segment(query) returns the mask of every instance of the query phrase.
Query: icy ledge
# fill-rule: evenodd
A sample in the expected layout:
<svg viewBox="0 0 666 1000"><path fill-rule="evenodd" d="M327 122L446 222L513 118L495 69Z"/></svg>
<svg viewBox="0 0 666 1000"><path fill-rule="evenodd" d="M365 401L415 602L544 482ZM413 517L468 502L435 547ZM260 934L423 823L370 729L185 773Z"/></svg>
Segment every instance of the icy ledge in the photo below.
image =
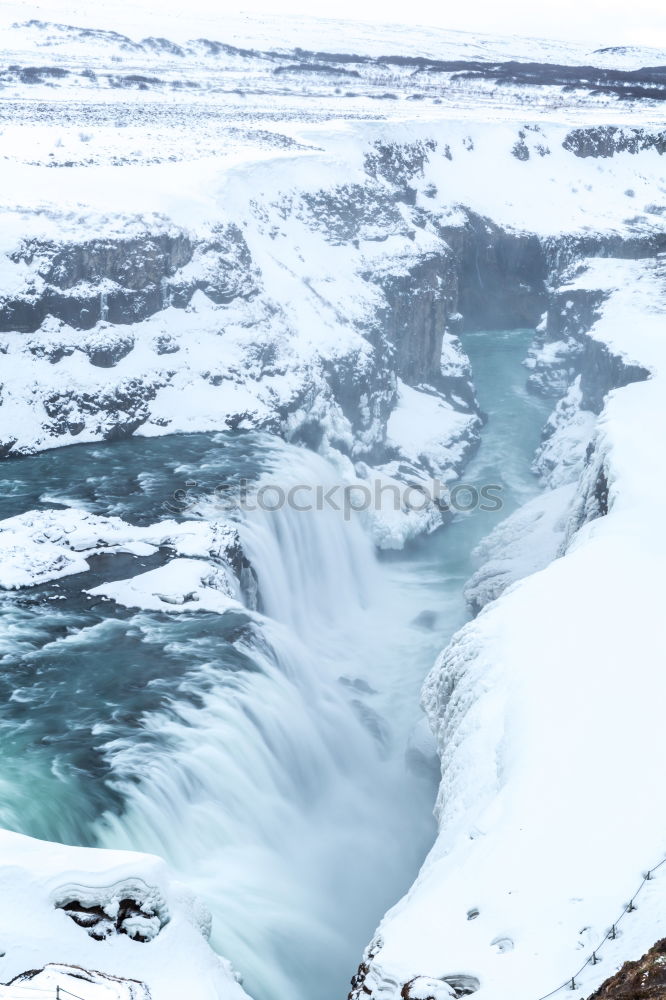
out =
<svg viewBox="0 0 666 1000"><path fill-rule="evenodd" d="M662 510L666 476L662 434L666 421L665 261L652 261L591 260L571 288L603 290L608 298L589 336L620 357L650 369L651 377L610 393L599 418L594 443L581 478L563 557L514 586L459 632L437 662L424 688L424 703L436 735L443 764L437 811L441 832L411 892L384 918L358 972L350 998L433 1000L474 992L478 1000L536 1000L572 978L600 943L641 882L644 873L665 855L666 791L658 765L665 755L664 704L662 577L666 547ZM637 958L666 933L665 865L642 888L635 911L624 916L618 936L604 943L598 964L589 964L575 980L576 990L557 995L587 997L626 960Z"/></svg>
<svg viewBox="0 0 666 1000"><path fill-rule="evenodd" d="M89 559L100 554L128 553L137 556L155 555L162 549L180 557L169 565L178 564L193 587L202 581L205 573L217 573L217 582L212 588L233 602L240 598L239 580L245 563L236 526L225 522L183 521L165 520L148 527L131 525L118 517L105 517L72 508L28 512L0 521L0 589L17 589L89 571ZM146 585L142 588L157 593L151 584L162 581L168 590L171 585L167 566L142 575ZM188 572L187 564L194 564L194 560L205 560L201 572ZM108 588L120 592L120 583L110 587L101 586L90 592L105 595ZM128 600L126 606L136 606Z"/></svg>
<svg viewBox="0 0 666 1000"><path fill-rule="evenodd" d="M574 492L574 484L568 484L538 495L500 523L474 550L473 555L482 560L482 564L469 580L464 590L465 598L471 610L476 614L487 604L496 599L512 584L549 564L556 557L564 539L570 503Z"/></svg>
<svg viewBox="0 0 666 1000"><path fill-rule="evenodd" d="M215 954L207 942L211 915L189 890L172 880L165 863L156 857L126 852L64 847L0 830L0 881L3 890L0 911L1 977L8 986L0 986L0 997L29 996L38 989L54 997L56 985L86 1000L171 1000L175 997L186 997L190 1000L243 1000L246 996L227 961Z"/></svg>

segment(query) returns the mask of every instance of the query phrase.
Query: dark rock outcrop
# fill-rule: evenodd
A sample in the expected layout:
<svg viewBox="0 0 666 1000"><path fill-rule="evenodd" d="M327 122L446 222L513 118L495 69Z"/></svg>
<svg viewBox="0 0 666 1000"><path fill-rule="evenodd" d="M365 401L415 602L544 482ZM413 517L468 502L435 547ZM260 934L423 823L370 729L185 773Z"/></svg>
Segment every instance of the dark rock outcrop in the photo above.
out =
<svg viewBox="0 0 666 1000"><path fill-rule="evenodd" d="M423 176L425 165L431 153L438 148L435 140L418 140L411 143L383 142L378 140L365 157L365 170L372 177L386 181L404 194L408 192L414 179Z"/></svg>
<svg viewBox="0 0 666 1000"><path fill-rule="evenodd" d="M599 318L609 293L603 290L567 288L552 294L545 329L535 338L536 360L528 380L529 389L539 395L560 398L577 376L581 376L581 408L599 414L605 397L609 391L647 378L650 374L646 369L613 355L602 342L595 340L587 335ZM561 351L544 361L539 356L539 352L547 343L563 345Z"/></svg>
<svg viewBox="0 0 666 1000"><path fill-rule="evenodd" d="M468 210L465 226L436 225L437 231L453 250L455 256L459 290L458 307L463 316L464 328L471 329L513 328L536 326L545 308L547 299L545 281L547 270L547 263L541 242L534 234L509 231Z"/></svg>
<svg viewBox="0 0 666 1000"><path fill-rule="evenodd" d="M366 986L366 980L370 971L372 962L383 946L382 939L377 939L369 945L359 966L357 971L351 980L351 989L346 1000L363 1000L364 997L370 995L372 991Z"/></svg>
<svg viewBox="0 0 666 1000"><path fill-rule="evenodd" d="M132 323L145 318L164 306L163 281L191 260L193 248L186 234L148 234L131 239L100 239L79 243L65 242L59 243L30 240L24 242L10 257L14 263L36 264L36 278L43 283L41 288L28 289L19 297L0 297L0 330L36 331L47 316L52 316L78 329L90 329L101 320L117 323Z"/></svg>
<svg viewBox="0 0 666 1000"><path fill-rule="evenodd" d="M448 991L455 1000L472 994L478 990L480 985L479 980L475 977L464 974L447 976L435 980L429 977L416 977L409 982L404 984L401 993L402 1000L437 1000L437 996L441 996L442 984L449 988Z"/></svg>
<svg viewBox="0 0 666 1000"><path fill-rule="evenodd" d="M666 939L662 939L655 944L642 958L636 961L626 962L618 972L607 980L601 986L588 1000L666 1000Z"/></svg>
<svg viewBox="0 0 666 1000"><path fill-rule="evenodd" d="M380 311L378 322L393 354L393 363L397 374L408 384L415 385L424 382L439 386L443 336L451 315L456 314L458 286L455 263L452 254L433 254L423 257L403 274L389 274L378 279L388 304Z"/></svg>
<svg viewBox="0 0 666 1000"><path fill-rule="evenodd" d="M169 303L177 307L186 307L195 291L200 290L216 304L228 304L237 298L250 299L258 290L258 275L253 263L251 254L239 227L234 224L215 226L209 239L194 246L190 259L199 266L195 277L178 273L163 276L168 279L162 293Z"/></svg>
<svg viewBox="0 0 666 1000"><path fill-rule="evenodd" d="M305 193L302 197L302 202L306 209L304 219L310 227L323 233L328 242L338 245L363 239L385 240L390 233L404 231L406 227L393 196L386 186L373 179L364 184L346 184L333 189ZM295 210L298 215L298 207L290 202L283 207L286 213Z"/></svg>
<svg viewBox="0 0 666 1000"><path fill-rule="evenodd" d="M666 131L656 132L641 128L616 127L611 125L576 129L568 133L562 144L564 148L579 157L593 157L608 158L622 152L635 154L647 149L655 149L660 155L666 152Z"/></svg>
<svg viewBox="0 0 666 1000"><path fill-rule="evenodd" d="M135 378L125 378L98 395L84 390L72 392L55 392L44 399L45 420L43 428L55 437L65 434L77 435L88 425L94 428L97 436L104 440L114 441L130 437L149 417L148 403L154 398L159 386L158 382L148 382Z"/></svg>
<svg viewBox="0 0 666 1000"><path fill-rule="evenodd" d="M126 935L138 942L145 943L153 939L161 928L162 922L155 911L141 902L131 898L124 898L114 902L113 906L104 908L100 905L85 905L76 899L59 906L76 924L84 929L93 940L103 941L115 934Z"/></svg>

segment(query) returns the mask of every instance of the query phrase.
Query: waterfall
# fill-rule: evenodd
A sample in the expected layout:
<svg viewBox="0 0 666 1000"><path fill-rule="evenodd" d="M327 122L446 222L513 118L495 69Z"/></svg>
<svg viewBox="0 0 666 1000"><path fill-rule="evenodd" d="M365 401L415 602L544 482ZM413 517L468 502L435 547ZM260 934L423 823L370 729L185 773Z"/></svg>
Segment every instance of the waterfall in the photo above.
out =
<svg viewBox="0 0 666 1000"><path fill-rule="evenodd" d="M399 896L413 875L430 833L427 818L431 787L423 787L406 771L403 739L394 740L377 701L362 694L376 686L390 686L391 666L372 647L371 608L382 585L370 543L358 523L331 509L302 512L286 506L276 511L244 511L240 535L258 578L263 614L248 620L234 644L238 665L214 662L186 677L168 710L144 717L141 733L108 746L115 783L127 802L122 816L107 814L97 830L102 846L137 848L162 854L206 900L214 915L214 946L245 973L247 989L256 1000L326 1000L344 994L363 942L372 934L378 915ZM260 484L335 486L335 469L316 454L275 442ZM395 677L405 673L403 663L395 660Z"/></svg>
<svg viewBox="0 0 666 1000"><path fill-rule="evenodd" d="M48 455L49 485L57 501L87 507L93 497L101 512L148 524L165 515L164 501L179 484L192 481L196 507L183 516L226 520L234 516L261 589L259 611L238 609L225 614L153 612L90 602L81 591L109 578L108 561L42 589L43 602L25 607L20 594L4 593L0 674L3 823L46 840L151 851L163 855L213 910L213 946L237 966L254 1000L340 1000L380 917L408 888L435 837L431 813L435 795L432 748L418 705L422 679L449 638L467 617L461 589L475 567L471 552L498 521L498 513L476 511L413 543L408 551L378 560L358 522L326 505L321 511L228 509L229 488L245 476L255 487L320 487L325 495L337 484L337 472L324 458L265 434L228 432L123 441L59 449ZM467 467L466 482L505 483L505 513L537 490L529 466L549 404L525 393L521 362L531 339L531 331L483 331L465 337L482 406L491 415L479 450ZM29 495L26 509L43 500L44 456L7 462L9 497ZM153 567L122 554L113 557L116 574L125 577ZM296 498L300 506L313 497L304 490Z"/></svg>
<svg viewBox="0 0 666 1000"><path fill-rule="evenodd" d="M315 641L323 628L330 641L330 631L359 613L369 603L373 583L377 580L375 558L371 544L354 515L345 521L343 512L322 501L320 510L300 510L286 502L274 511L258 509L244 512L241 533L243 545L258 576L259 587L266 613L271 617L290 626L297 634ZM257 493L278 484L285 495L292 489L304 488L294 498L298 507L316 506L316 489L322 495L340 486L340 479L333 467L317 454L304 449L276 444L272 446L266 469L257 486ZM331 498L340 506L340 495ZM247 505L257 506L250 496ZM274 505L269 498L267 506Z"/></svg>
<svg viewBox="0 0 666 1000"><path fill-rule="evenodd" d="M104 322L108 320L108 294L106 290L102 289L100 292L100 320Z"/></svg>

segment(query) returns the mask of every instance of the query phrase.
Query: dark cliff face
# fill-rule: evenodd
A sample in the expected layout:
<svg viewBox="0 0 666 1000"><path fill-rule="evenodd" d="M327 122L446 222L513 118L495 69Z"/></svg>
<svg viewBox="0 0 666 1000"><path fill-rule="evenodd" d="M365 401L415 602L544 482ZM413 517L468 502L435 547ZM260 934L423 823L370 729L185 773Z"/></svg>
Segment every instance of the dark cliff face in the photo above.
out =
<svg viewBox="0 0 666 1000"><path fill-rule="evenodd" d="M640 128L620 128L616 126L600 126L595 128L583 128L571 130L563 141L564 148L580 157L597 157L608 158L622 152L635 154L648 149L655 149L660 155L666 152L666 131L657 133Z"/></svg>
<svg viewBox="0 0 666 1000"><path fill-rule="evenodd" d="M547 267L541 243L535 235L504 230L488 219L467 210L467 221L463 227L438 226L438 232L451 247L455 257L459 291L458 308L462 314L464 327L468 329L481 329L531 327L536 326L545 307L547 299L545 282Z"/></svg>
<svg viewBox="0 0 666 1000"><path fill-rule="evenodd" d="M587 999L590 1000L666 1000L666 939L658 941L640 960L625 963L618 973L606 980L598 990Z"/></svg>
<svg viewBox="0 0 666 1000"><path fill-rule="evenodd" d="M216 229L209 240L195 243L186 232L146 233L131 239L111 238L85 241L81 243L26 241L10 256L13 263L36 265L35 284L19 296L0 296L0 331L36 332L47 317L51 316L77 329L89 330L101 321L122 325L140 322L170 304L185 307L197 289L203 290L214 302L225 303L238 296L251 296L255 290L250 253L239 229L233 225ZM181 269L192 262L205 257L211 257L211 266L196 278L182 276Z"/></svg>
<svg viewBox="0 0 666 1000"><path fill-rule="evenodd" d="M441 254L428 254L403 275L389 275L379 280L387 305L379 312L378 323L392 351L396 372L408 384L428 383L437 387L441 380L441 362L443 335L449 324L450 317L456 313L458 284L454 256L445 252Z"/></svg>
<svg viewBox="0 0 666 1000"><path fill-rule="evenodd" d="M306 196L298 205L284 205L284 212L300 212L300 219L334 245L356 245L361 239L380 243L397 233L409 247L419 225L439 240L439 249L400 257L389 267L363 271L360 276L383 292L375 314L358 329L372 350L320 359L318 372L305 378L289 399L276 406L274 418L263 427L278 432L295 411L317 410L318 380L324 382L331 399L349 421L357 440L351 452L348 441L335 441L341 450L365 461L381 462L387 417L395 404L398 377L411 386L430 386L466 413L478 410L468 372L442 373L442 344L445 331L454 332L462 324L468 328L534 326L546 303L545 279L547 261L557 255L554 246L545 249L534 235L506 231L476 214L466 211L463 225L443 227L427 212L405 204L398 212L396 199L430 150L410 147L379 147L372 170L391 178L384 187L373 177L365 188L357 184ZM132 325L170 306L185 310L198 290L217 304L251 300L262 293L262 278L240 229L232 224L216 228L206 240L193 241L186 233L175 231L123 240L100 239L78 244L25 243L15 251L14 261L33 265L32 283L20 295L0 301L0 328L33 335L25 343L31 354L57 365L77 350L86 354L93 368L112 369L136 347ZM158 375L111 381L101 394L80 386L54 392L44 399L44 427L55 436L80 434L84 428L105 440L130 435L150 418L152 401L171 376L163 371ZM577 340L563 370L534 371L530 382L535 390L560 395L581 368L589 372L585 386L588 407L598 409L606 389L644 375L628 372ZM552 310L546 338L574 340L594 322L601 298L588 295L560 311ZM55 336L41 337L40 324L49 316L83 331L101 325L75 346ZM283 370L274 345L258 342L253 352L260 378ZM324 433L318 416L305 417L288 431L293 438L316 447ZM173 372L177 372L179 344L165 332L154 347L158 355L174 355ZM574 252L565 238L567 262ZM9 453L14 443L4 440L4 450Z"/></svg>
<svg viewBox="0 0 666 1000"><path fill-rule="evenodd" d="M570 541L584 524L608 513L612 502L611 479L606 455L593 435L594 415L600 414L609 391L649 378L650 371L613 353L602 341L589 334L600 318L611 292L603 289L577 288L573 285L551 292L546 320L536 337L528 362L532 370L527 382L528 388L536 394L560 400L544 429L534 469L549 478L561 463L563 468L556 474L579 476L578 487L570 512L562 550L566 551ZM577 440L576 424L579 418L591 437L586 447L585 437ZM567 427L573 431L573 437L567 437ZM557 444L559 433L566 436Z"/></svg>
<svg viewBox="0 0 666 1000"><path fill-rule="evenodd" d="M162 308L164 303L164 281L191 260L193 249L187 234L149 234L131 239L104 239L75 243L48 243L31 240L21 245L10 258L16 263L37 264L36 276L40 284L20 297L0 296L0 331L35 332L47 316L52 316L78 329L90 329L102 319L115 323L131 323L143 319Z"/></svg>
<svg viewBox="0 0 666 1000"><path fill-rule="evenodd" d="M581 408L599 414L608 391L648 378L647 370L611 354L604 344L586 335L601 316L608 293L601 290L572 288L552 293L548 309L546 328L535 339L539 347L549 343L562 345L561 353L545 363L538 360L528 379L528 387L538 395L559 398L579 374L581 378Z"/></svg>
<svg viewBox="0 0 666 1000"><path fill-rule="evenodd" d="M576 377L584 371L586 360L590 362L591 348L586 334L600 317L603 303L607 297L605 292L575 289L551 294L545 327L541 327L535 338L534 345L537 357L527 382L528 388L537 395L558 399L562 397ZM545 359L539 354L546 344L558 345L558 352Z"/></svg>
<svg viewBox="0 0 666 1000"><path fill-rule="evenodd" d="M615 355L602 345L588 338L586 342L581 362L581 375L582 407L598 414L603 406L605 397L611 389L621 388L632 383L645 380L649 377L649 371L641 366L628 363Z"/></svg>
<svg viewBox="0 0 666 1000"><path fill-rule="evenodd" d="M585 258L598 257L608 257L622 259L640 259L651 258L666 250L666 234L657 232L636 232L635 234L603 233L565 234L558 237L547 237L540 242L545 264L545 272L555 284L559 283L561 275Z"/></svg>

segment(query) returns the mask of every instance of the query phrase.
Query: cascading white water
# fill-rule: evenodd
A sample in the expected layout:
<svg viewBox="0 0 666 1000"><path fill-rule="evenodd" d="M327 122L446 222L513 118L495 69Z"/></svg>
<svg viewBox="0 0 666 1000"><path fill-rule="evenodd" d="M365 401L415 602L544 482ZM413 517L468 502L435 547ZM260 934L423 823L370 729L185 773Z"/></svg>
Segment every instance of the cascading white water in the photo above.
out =
<svg viewBox="0 0 666 1000"><path fill-rule="evenodd" d="M4 639L0 649L0 749L3 758L2 821L12 828L44 839L155 851L165 856L214 911L214 946L240 969L255 1000L340 1000L382 913L402 895L432 841L433 764L418 707L420 685L434 658L466 616L461 588L475 567L470 552L502 514L477 511L414 543L408 551L378 560L358 524L329 509L307 513L285 507L276 513L246 512L239 527L260 581L262 613L153 613L90 600L83 590L112 578L124 579L160 565L166 553L139 558L119 553L95 562L87 573L33 589L28 601L20 592L0 595ZM33 509L44 500L43 483L49 481L49 499L146 524L165 516L164 503L179 482L203 481L200 517L228 517L213 491L243 475L287 487L307 482L327 490L337 474L322 458L266 435L222 433L133 440L63 449L5 464L9 513ZM465 471L470 483L504 483L504 513L530 497L538 487L528 469L549 404L526 395L521 361L529 345L530 331L488 331L466 336L481 405L491 416L479 451Z"/></svg>
<svg viewBox="0 0 666 1000"><path fill-rule="evenodd" d="M354 617L369 603L373 587L378 581L372 544L355 517L345 520L344 515L323 501L323 494L340 485L340 478L333 467L317 454L305 450L276 444L255 492L266 489L265 507L274 506L278 497L271 495L273 486L278 485L285 494L298 485L305 488L294 495L294 503L282 503L277 511L261 510L256 500L248 496L247 507L258 507L245 512L241 526L243 547L257 573L264 609L270 617L289 626L302 638L314 641L321 638L321 629L334 628ZM317 488L322 498L321 509L317 509ZM316 508L311 510L296 509L309 506Z"/></svg>
<svg viewBox="0 0 666 1000"><path fill-rule="evenodd" d="M417 691L424 665L415 663L411 699L394 698L404 707L388 723L384 715L388 699L404 688L408 667L397 644L392 659L385 648L371 649L380 625L373 622L373 607L386 612L386 583L360 525L330 509L302 512L286 506L276 512L246 512L240 525L243 545L257 574L264 616L256 616L235 645L249 665L230 673L213 664L182 682L181 694L197 693L204 705L196 708L184 698L143 720L144 737L109 746L116 782L127 803L123 816L108 815L99 829L100 843L162 853L208 902L214 913L214 944L246 973L248 991L258 1000L325 1000L344 995L361 944L372 932L378 915L399 896L411 879L432 835L428 808L433 784L408 772L405 762L406 734L418 717ZM330 488L338 481L334 469L318 455L275 442L264 478L285 488L303 483ZM401 621L411 607L403 602Z"/></svg>

